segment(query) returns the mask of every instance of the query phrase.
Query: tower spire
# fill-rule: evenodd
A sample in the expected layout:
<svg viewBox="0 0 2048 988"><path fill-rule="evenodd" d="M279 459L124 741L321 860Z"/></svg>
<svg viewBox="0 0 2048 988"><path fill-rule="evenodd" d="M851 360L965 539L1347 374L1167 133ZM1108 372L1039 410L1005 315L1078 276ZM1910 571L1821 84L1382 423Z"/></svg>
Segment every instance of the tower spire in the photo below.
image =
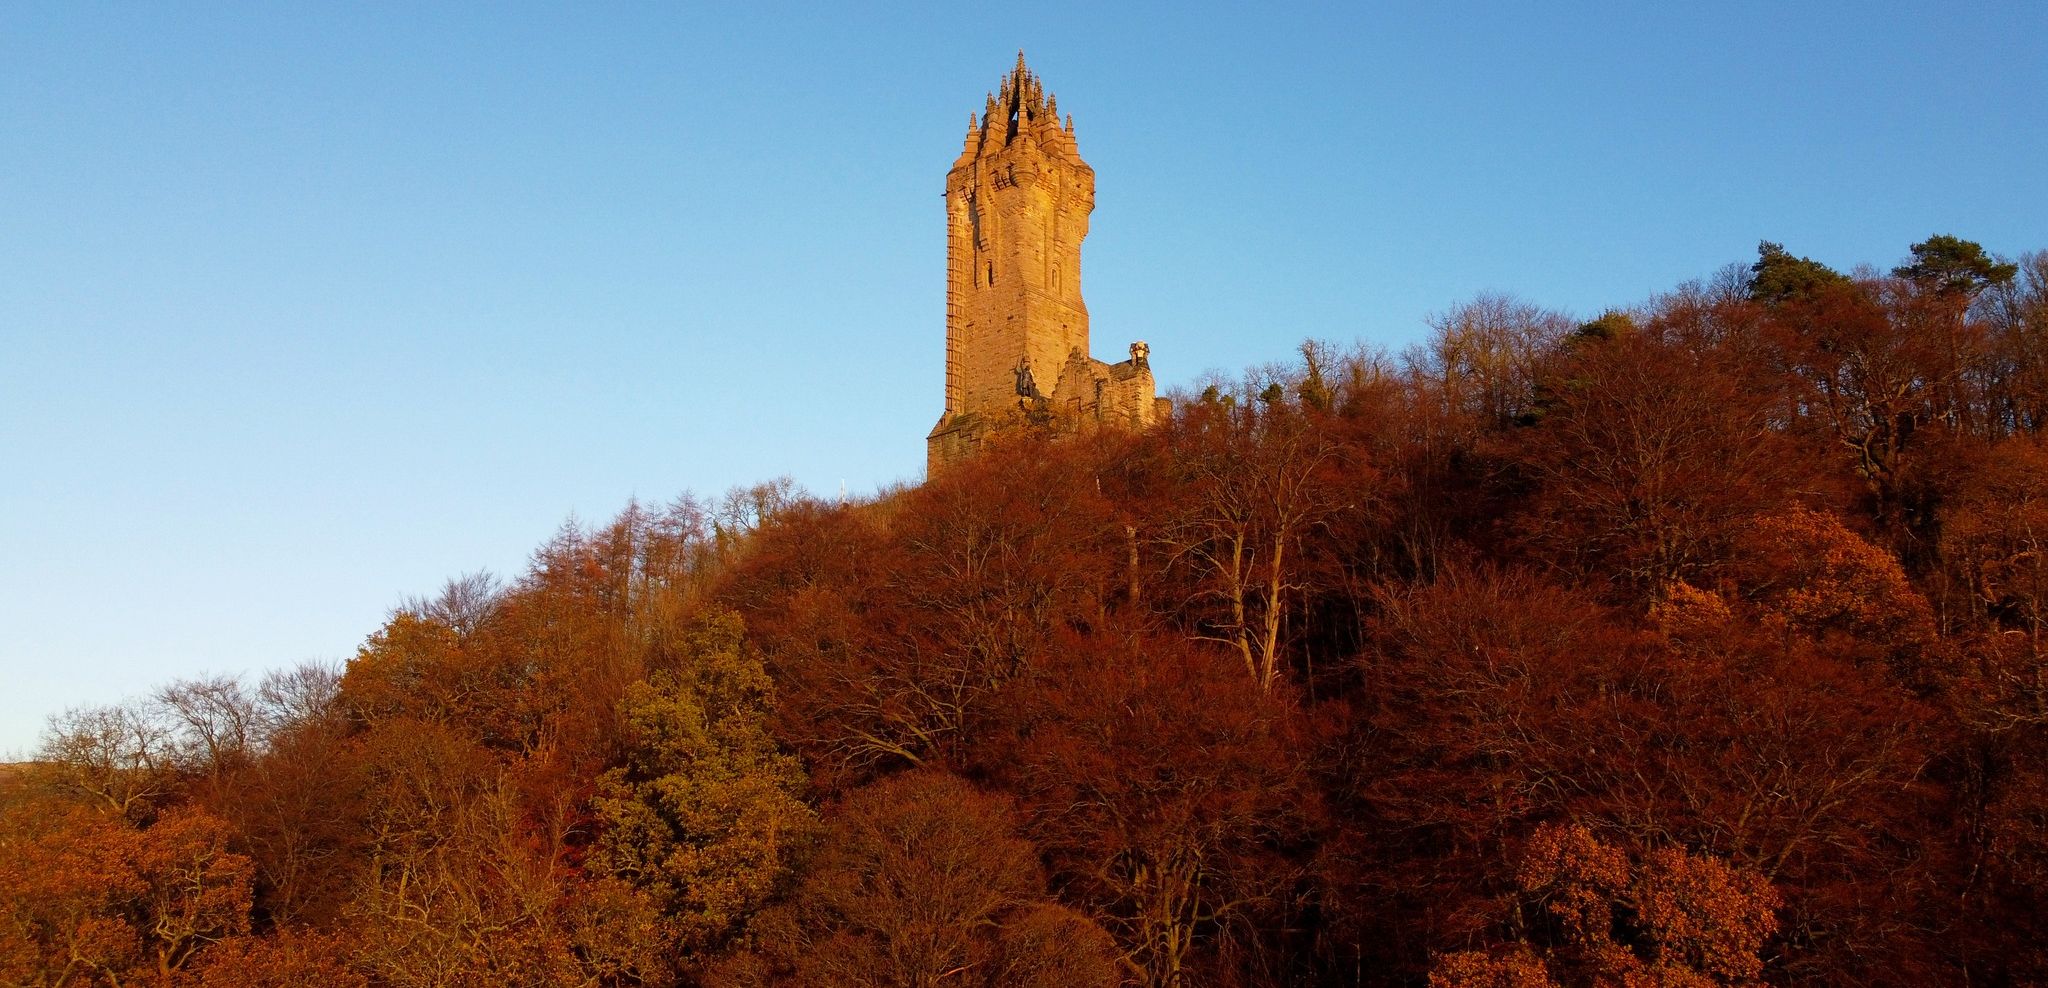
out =
<svg viewBox="0 0 2048 988"><path fill-rule="evenodd" d="M1036 108L1032 105L1038 100L1036 81L1031 74L1026 64L1024 51L1020 46L1016 65L1012 77L1012 108L1021 112Z"/></svg>
<svg viewBox="0 0 2048 988"><path fill-rule="evenodd" d="M962 161L971 156L975 150L979 133L979 124L975 113L970 110L963 146Z"/></svg>

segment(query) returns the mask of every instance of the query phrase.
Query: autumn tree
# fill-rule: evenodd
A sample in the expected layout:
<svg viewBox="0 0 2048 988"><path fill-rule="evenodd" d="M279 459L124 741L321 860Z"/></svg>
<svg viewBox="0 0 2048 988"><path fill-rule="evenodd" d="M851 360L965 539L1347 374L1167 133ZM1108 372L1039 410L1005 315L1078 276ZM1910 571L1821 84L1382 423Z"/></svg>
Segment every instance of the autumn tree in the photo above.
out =
<svg viewBox="0 0 2048 988"><path fill-rule="evenodd" d="M1718 353L1678 346L1660 337L1663 327L1655 324L1641 329L1617 328L1573 338L1547 365L1543 416L1500 440L1533 484L1523 536L1548 560L1577 562L1579 570L1639 599L1650 599L1673 580L1704 581L1731 558L1733 542L1751 514L1777 505L1796 477L1795 447L1773 429L1771 397L1730 373Z"/></svg>
<svg viewBox="0 0 2048 988"><path fill-rule="evenodd" d="M1787 946L1772 959L1784 980L1872 979L1891 971L1908 981L1932 977L1931 944L1917 925L1937 900L1951 857L1938 846L1901 847L1895 835L1922 830L1937 812L1939 793L1927 771L1939 737L1936 711L1881 663L1836 638L1787 637L1777 618L1749 607L1708 598L1694 603L1689 621L1670 624L1672 638L1639 654L1640 666L1613 668L1605 678L1629 686L1635 700L1622 716L1595 719L1584 741L1600 745L1580 777L1591 782L1587 799L1575 803L1643 846L1685 845L1760 874L1781 889Z"/></svg>
<svg viewBox="0 0 2048 988"><path fill-rule="evenodd" d="M1293 912L1301 865L1286 852L1314 828L1320 806L1298 751L1308 740L1285 689L1265 690L1233 668L1235 659L1212 649L1163 637L1102 636L1064 641L1059 657L1020 699L1014 746L999 747L990 769L1023 801L1032 838L1047 856L1070 901L1096 912L1115 935L1139 984L1163 987L1222 973L1230 958L1275 964L1259 941Z"/></svg>
<svg viewBox="0 0 2048 988"><path fill-rule="evenodd" d="M1509 926L1524 938L1489 953L1461 952L1441 957L1429 976L1433 988L1462 988L1469 985L1542 986L1650 985L1691 988L1758 983L1764 967L1759 951L1777 929L1778 894L1761 876L1672 846L1654 849L1636 857L1604 841L1583 825L1539 826L1524 846L1513 877L1518 914Z"/></svg>
<svg viewBox="0 0 2048 988"><path fill-rule="evenodd" d="M1949 505L1941 536L1955 646L1961 654L1961 668L1950 698L1964 732L1961 749L1953 761L1958 799L1953 824L1970 866L1958 897L1982 969L2020 982L2048 976L2048 925L2036 919L2048 915L2048 544L2048 459L2037 436L2017 436L1998 445L1982 470L1963 481Z"/></svg>
<svg viewBox="0 0 2048 988"><path fill-rule="evenodd" d="M108 812L75 807L37 807L27 813L19 805L0 817L0 898L4 927L0 927L0 976L11 984L57 987L71 983L114 982L137 969L143 958L141 935L122 915L125 907L148 891L128 860L135 837L130 823Z"/></svg>
<svg viewBox="0 0 2048 988"><path fill-rule="evenodd" d="M254 690L255 719L261 726L261 748L205 794L204 805L234 825L239 849L250 856L256 869L256 903L260 915L276 925L328 922L338 915L356 880L366 815L364 767L344 709L338 704L340 669L316 663L307 663L265 674Z"/></svg>
<svg viewBox="0 0 2048 988"><path fill-rule="evenodd" d="M788 532L765 531L760 541L774 556L737 572L733 600L777 602L762 608L764 661L783 683L780 724L828 786L851 784L888 769L957 760L1010 682L1032 669L1055 633L1100 619L1122 573L1124 537L1109 504L1091 482L1075 480L1089 469L1085 442L1055 444L1027 436L1004 440L890 505L887 512L843 510L797 516Z"/></svg>
<svg viewBox="0 0 2048 988"><path fill-rule="evenodd" d="M1109 937L1091 922L1052 903L1033 846L1019 836L1010 802L943 773L920 769L855 791L828 813L818 847L792 897L756 922L751 947L723 963L710 983L721 986L815 986L821 988L906 988L946 984L1008 988L1058 988L1120 984Z"/></svg>
<svg viewBox="0 0 2048 988"><path fill-rule="evenodd" d="M198 988L304 988L317 985L323 988L370 988L370 979L356 967L352 955L353 945L345 935L289 928L261 936L243 936L224 940L201 956L193 965L187 983Z"/></svg>
<svg viewBox="0 0 2048 988"><path fill-rule="evenodd" d="M498 779L481 779L476 791L435 811L431 829L385 846L346 915L349 930L356 935L355 958L379 984L395 986L476 986L506 984L566 984L595 982L571 932L561 920L569 892L558 864L547 851L547 834L534 835L522 815L518 793Z"/></svg>
<svg viewBox="0 0 2048 988"><path fill-rule="evenodd" d="M712 534L720 562L729 565L743 556L750 538L764 526L771 523L780 515L802 504L807 499L793 479L785 476L763 483L731 489L721 498L712 514Z"/></svg>
<svg viewBox="0 0 2048 988"><path fill-rule="evenodd" d="M592 804L601 832L588 860L590 870L620 878L647 892L663 913L666 933L685 956L697 957L721 945L788 877L791 859L811 833L814 817L802 800L806 777L794 758L782 752L766 729L774 688L745 642L739 618L729 614L702 619L678 653L665 659L649 681L631 686L621 704L626 762L600 777Z"/></svg>
<svg viewBox="0 0 2048 988"><path fill-rule="evenodd" d="M2048 446L2037 437L2016 437L1993 447L1984 468L1965 480L1947 506L1942 531L1941 550L1956 594L1946 603L1993 627L2020 631L2033 641L2048 637Z"/></svg>
<svg viewBox="0 0 2048 988"><path fill-rule="evenodd" d="M1283 674L1293 621L1311 587L1313 535L1336 515L1370 509L1377 496L1374 473L1355 462L1357 451L1340 444L1315 405L1290 402L1280 381L1248 379L1232 400L1204 400L1178 411L1161 435L1166 484L1151 536L1169 571L1178 573L1186 618L1195 636L1222 644L1235 652L1247 675L1264 689L1272 689ZM1318 395L1326 384L1305 385Z"/></svg>
<svg viewBox="0 0 2048 988"><path fill-rule="evenodd" d="M1676 591L1652 613L1673 638L1661 641L1579 594L1520 573L1480 571L1389 594L1362 672L1367 685L1355 734L1346 744L1344 808L1360 822L1354 845L1338 846L1359 885L1377 889L1391 902L1353 906L1363 937L1393 949L1392 964L1426 946L1438 950L1481 937L1498 879L1492 870L1527 829L1547 819L1596 820L1642 847L1681 846L1703 850L1778 883L1786 895L1785 921L1800 947L1779 959L1783 971L1882 971L1922 959L1927 945L1910 933L1911 912L1926 907L1939 855L1904 852L1886 836L1925 826L1930 710L1883 670L1766 629L1740 605L1701 591ZM1893 890L1875 907L1860 895L1874 885Z"/></svg>
<svg viewBox="0 0 2048 988"><path fill-rule="evenodd" d="M175 737L172 729L149 704L132 702L99 707L76 708L52 717L38 751L38 761L53 768L51 781L66 791L91 800L122 816L145 817L179 785L174 758Z"/></svg>
<svg viewBox="0 0 2048 988"><path fill-rule="evenodd" d="M232 789L208 803L235 826L239 845L255 864L257 904L266 918L277 924L328 923L337 918L354 890L366 845L364 826L368 818L366 769L350 739L331 725L304 725L273 736L263 755L234 776Z"/></svg>
<svg viewBox="0 0 2048 988"><path fill-rule="evenodd" d="M153 699L174 730L177 742L173 754L187 771L217 782L247 762L262 742L265 725L257 700L236 676L212 675L175 681L158 689Z"/></svg>
<svg viewBox="0 0 2048 988"><path fill-rule="evenodd" d="M1405 354L1410 369L1433 384L1429 394L1449 411L1484 425L1507 424L1528 413L1536 405L1538 364L1545 353L1575 325L1567 317L1506 295L1483 295L1429 318L1430 333L1428 341Z"/></svg>
<svg viewBox="0 0 2048 988"><path fill-rule="evenodd" d="M0 961L0 976L13 984L49 986L101 983L115 986L140 981L166 982L212 944L249 931L252 869L249 859L228 849L230 831L224 822L199 810L167 808L144 827L106 808L58 802L12 808L0 816Z"/></svg>
<svg viewBox="0 0 2048 988"><path fill-rule="evenodd" d="M2017 278L1990 286L1974 303L1991 330L1986 383L1987 418L1998 426L1999 433L2038 433L2048 426L2048 250L2022 255L2017 265Z"/></svg>
<svg viewBox="0 0 2048 988"><path fill-rule="evenodd" d="M1347 939L1369 953L1362 960L1399 969L1421 967L1426 951L1478 936L1490 913L1492 866L1532 824L1580 797L1588 735L1582 697L1599 695L1600 660L1627 654L1631 639L1597 600L1521 571L1477 569L1468 564L1446 569L1427 585L1381 587L1365 651L1354 659L1361 685L1350 705L1346 735L1333 752L1336 809L1354 822L1329 848L1326 865L1340 890L1332 909ZM1367 888L1373 901L1356 901Z"/></svg>
<svg viewBox="0 0 2048 988"><path fill-rule="evenodd" d="M1744 538L1742 572L1746 592L1761 603L1766 614L1792 631L1849 646L1848 657L1871 656L1889 663L1902 682L1931 686L1930 676L1937 675L1933 619L1928 603L1907 578L1895 556L1851 532L1832 515L1800 509L1755 518Z"/></svg>
<svg viewBox="0 0 2048 988"><path fill-rule="evenodd" d="M1831 287L1772 309L1767 320L1777 359L1788 371L1798 416L1791 424L1845 455L1840 462L1862 485L1869 514L1897 538L1909 542L1926 530L1930 509L1925 496L1929 454L1942 448L1945 436L1959 435L1975 417L1969 393L1973 370L1981 363L1984 345L1974 326L1957 324L1942 297L1915 293L1900 282L1873 282Z"/></svg>

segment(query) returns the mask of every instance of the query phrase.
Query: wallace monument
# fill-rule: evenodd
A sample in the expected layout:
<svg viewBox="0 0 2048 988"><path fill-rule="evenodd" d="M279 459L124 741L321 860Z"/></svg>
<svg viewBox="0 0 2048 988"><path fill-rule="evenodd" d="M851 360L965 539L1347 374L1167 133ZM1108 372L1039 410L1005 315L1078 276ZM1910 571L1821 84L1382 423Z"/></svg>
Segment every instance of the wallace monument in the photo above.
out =
<svg viewBox="0 0 2048 988"><path fill-rule="evenodd" d="M1081 294L1081 247L1094 204L1094 170L1079 157L1071 116L1062 124L1055 101L1026 67L1022 53L978 119L971 113L964 148L948 172L945 193L947 225L946 346L944 410L928 437L928 474L968 455L993 430L1029 420L1052 422L1066 431L1103 427L1142 428L1167 413L1167 402L1157 397L1145 342L1131 343L1128 359L1113 365L1090 356L1088 312Z"/></svg>

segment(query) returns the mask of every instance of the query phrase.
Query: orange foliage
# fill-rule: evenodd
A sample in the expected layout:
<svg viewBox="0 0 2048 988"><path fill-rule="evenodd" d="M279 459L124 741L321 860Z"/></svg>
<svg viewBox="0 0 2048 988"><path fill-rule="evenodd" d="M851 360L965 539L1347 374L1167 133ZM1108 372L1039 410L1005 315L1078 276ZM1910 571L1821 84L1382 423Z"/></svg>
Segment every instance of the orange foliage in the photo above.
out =
<svg viewBox="0 0 2048 988"><path fill-rule="evenodd" d="M121 817L82 807L46 803L13 806L0 821L0 977L16 984L110 983L169 978L213 942L249 931L252 869L249 859L226 849L227 828L222 821L196 809L167 810L150 826L139 828Z"/></svg>
<svg viewBox="0 0 2048 988"><path fill-rule="evenodd" d="M1030 818L1029 829L1074 901L1100 914L1125 947L1144 985L1172 986L1191 976L1194 959L1236 929L1285 915L1298 867L1274 847L1307 835L1321 810L1296 750L1308 741L1287 697L1269 692L1235 666L1234 657L1173 639L1134 637L1066 641L1018 706L1017 741L992 751L990 770L1021 796Z"/></svg>
<svg viewBox="0 0 2048 988"><path fill-rule="evenodd" d="M1582 825L1542 825L1530 836L1514 874L1514 887L1527 919L1516 926L1535 939L1492 954L1465 952L1443 957L1431 971L1431 985L1606 986L1694 988L1755 983L1764 968L1759 952L1777 928L1778 895L1760 876L1669 846L1653 850L1634 861L1622 849L1604 842Z"/></svg>
<svg viewBox="0 0 2048 988"><path fill-rule="evenodd" d="M264 936L245 936L226 939L205 953L182 983L198 988L369 988L371 981L353 965L350 941L344 936L286 928Z"/></svg>
<svg viewBox="0 0 2048 988"><path fill-rule="evenodd" d="M1732 544L1749 515L1780 505L1798 473L1791 440L1772 431L1770 396L1737 376L1726 360L1657 338L1653 328L1625 331L1612 338L1583 336L1551 361L1541 404L1527 429L1497 438L1536 484L1527 508L1526 537L1548 557L1606 577L1640 596L1677 580L1705 581L1730 559Z"/></svg>
<svg viewBox="0 0 2048 988"><path fill-rule="evenodd" d="M933 984L958 984L1002 988L1083 988L1116 984L1112 946L1099 927L1049 902L1032 844L1016 835L1016 820L1006 799L980 792L960 779L933 772L912 772L855 791L831 812L816 860L788 906L765 915L757 925L757 947L723 963L711 982L719 986L779 985L810 988L881 988Z"/></svg>
<svg viewBox="0 0 2048 988"><path fill-rule="evenodd" d="M1831 515L1808 510L1795 510L1755 519L1747 540L1744 572L1749 594L1760 603L1767 618L1858 657L1869 655L1889 662L1903 682L1924 686L1939 672L1932 613L1924 596L1912 586L1895 556L1855 535Z"/></svg>

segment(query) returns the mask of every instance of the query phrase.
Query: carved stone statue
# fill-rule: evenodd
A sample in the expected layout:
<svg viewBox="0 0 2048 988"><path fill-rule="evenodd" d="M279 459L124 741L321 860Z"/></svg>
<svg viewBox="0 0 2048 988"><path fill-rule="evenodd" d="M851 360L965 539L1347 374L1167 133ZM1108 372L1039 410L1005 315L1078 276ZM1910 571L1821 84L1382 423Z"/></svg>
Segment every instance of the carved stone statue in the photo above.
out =
<svg viewBox="0 0 2048 988"><path fill-rule="evenodd" d="M1015 371L1015 389L1018 396L1035 398L1041 396L1032 374L1028 359L1019 363Z"/></svg>

